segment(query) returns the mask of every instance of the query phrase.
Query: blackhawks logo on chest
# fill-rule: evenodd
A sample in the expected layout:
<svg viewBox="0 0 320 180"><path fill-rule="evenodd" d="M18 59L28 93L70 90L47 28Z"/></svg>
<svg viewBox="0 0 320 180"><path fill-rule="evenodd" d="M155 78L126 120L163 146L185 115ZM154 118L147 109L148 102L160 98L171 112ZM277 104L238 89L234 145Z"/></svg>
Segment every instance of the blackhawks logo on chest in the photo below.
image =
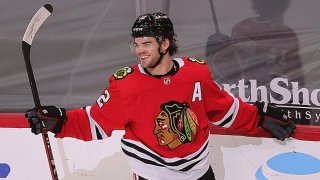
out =
<svg viewBox="0 0 320 180"><path fill-rule="evenodd" d="M157 138L159 146L166 146L170 149L173 149L185 143L192 142L193 138L197 131L198 126L199 126L197 118L194 112L190 108L188 103L182 103L175 101L170 101L165 103L160 106L160 111L155 120L154 131L153 133Z"/></svg>

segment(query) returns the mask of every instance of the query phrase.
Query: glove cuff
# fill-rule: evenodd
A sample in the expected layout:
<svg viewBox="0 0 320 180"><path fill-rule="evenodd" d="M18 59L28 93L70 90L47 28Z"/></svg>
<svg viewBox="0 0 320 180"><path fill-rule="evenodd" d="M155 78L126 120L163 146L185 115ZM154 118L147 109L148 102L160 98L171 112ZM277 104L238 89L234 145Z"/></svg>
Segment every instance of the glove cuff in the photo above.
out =
<svg viewBox="0 0 320 180"><path fill-rule="evenodd" d="M59 109L61 113L61 120L62 118L64 122L65 121L67 117L66 110L65 108L59 108Z"/></svg>
<svg viewBox="0 0 320 180"><path fill-rule="evenodd" d="M265 118L268 108L268 103L264 102L258 102L258 101L254 104L257 108L258 112L260 116L259 120L258 127L261 127Z"/></svg>
<svg viewBox="0 0 320 180"><path fill-rule="evenodd" d="M50 130L52 133L57 134L61 132L62 128L63 125L66 120L67 116L66 113L66 109L62 108L58 108L61 116L62 117L58 118L56 124L53 129Z"/></svg>

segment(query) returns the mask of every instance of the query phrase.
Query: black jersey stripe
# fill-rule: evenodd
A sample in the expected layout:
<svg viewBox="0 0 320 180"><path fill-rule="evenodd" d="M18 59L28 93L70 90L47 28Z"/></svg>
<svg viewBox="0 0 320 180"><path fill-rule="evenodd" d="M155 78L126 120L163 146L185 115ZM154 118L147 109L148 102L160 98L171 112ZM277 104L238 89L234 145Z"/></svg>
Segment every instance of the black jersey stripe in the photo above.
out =
<svg viewBox="0 0 320 180"><path fill-rule="evenodd" d="M98 140L99 140L103 139L101 133L100 134L99 130L97 126L95 126L96 134Z"/></svg>
<svg viewBox="0 0 320 180"><path fill-rule="evenodd" d="M134 158L143 162L144 163L157 166L164 167L164 165L159 164L154 161L153 161L146 159L143 158L137 155L122 148L123 152L128 156Z"/></svg>
<svg viewBox="0 0 320 180"><path fill-rule="evenodd" d="M136 159L146 164L153 165L161 167L165 167L164 165L160 164L157 163L157 162L143 158L139 156L124 149L122 149L124 153L128 156ZM199 163L202 159L199 160L177 171L179 171L186 172L193 168L193 167Z"/></svg>
<svg viewBox="0 0 320 180"><path fill-rule="evenodd" d="M185 172L190 170L191 169L201 161L201 159L191 164L180 170L181 171Z"/></svg>
<svg viewBox="0 0 320 180"><path fill-rule="evenodd" d="M230 122L232 120L233 114L232 114L220 124L217 126L223 126Z"/></svg>
<svg viewBox="0 0 320 180"><path fill-rule="evenodd" d="M150 157L156 161L160 164L163 164L165 166L170 166L174 167L175 166L179 166L194 160L198 158L198 157L202 155L202 154L206 149L208 145L208 141L206 144L198 154L190 159L182 159L172 162L167 162L163 159L148 151L147 151L141 147L140 147L137 145L124 140L123 138L122 140L121 140L124 145L130 148L132 148L143 154L144 154L149 157ZM194 163L193 167L195 165ZM122 149L124 150L123 147Z"/></svg>
<svg viewBox="0 0 320 180"><path fill-rule="evenodd" d="M158 161L163 164L170 166L178 166L185 163L195 159L199 157L207 147L208 145L208 143L206 143L206 144L201 151L197 155L190 159L181 159L174 162L167 162L158 156L157 156L150 152L137 145L126 141L122 139L122 143L129 147L134 149L140 152L141 153L145 154L150 157Z"/></svg>

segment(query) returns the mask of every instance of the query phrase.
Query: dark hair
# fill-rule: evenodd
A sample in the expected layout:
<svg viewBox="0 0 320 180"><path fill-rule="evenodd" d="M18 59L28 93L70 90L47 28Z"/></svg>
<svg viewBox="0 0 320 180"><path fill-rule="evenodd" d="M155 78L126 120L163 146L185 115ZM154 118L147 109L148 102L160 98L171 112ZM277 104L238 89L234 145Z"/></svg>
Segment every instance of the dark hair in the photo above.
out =
<svg viewBox="0 0 320 180"><path fill-rule="evenodd" d="M150 14L150 13L140 15L136 20L134 23L132 27L131 35L133 38L146 36L147 37L155 37L158 43L160 44L162 43L164 39L169 39L170 43L168 50L170 55L172 56L178 52L178 47L176 41L176 35L175 35L172 21L163 13L159 12L158 12Z"/></svg>

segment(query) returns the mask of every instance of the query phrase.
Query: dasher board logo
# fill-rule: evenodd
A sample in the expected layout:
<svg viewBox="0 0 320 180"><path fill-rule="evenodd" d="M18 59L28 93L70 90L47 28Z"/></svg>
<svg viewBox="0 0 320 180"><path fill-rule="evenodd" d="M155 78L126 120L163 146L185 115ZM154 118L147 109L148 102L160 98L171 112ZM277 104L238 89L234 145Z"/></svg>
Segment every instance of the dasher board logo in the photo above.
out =
<svg viewBox="0 0 320 180"><path fill-rule="evenodd" d="M275 105L278 107L284 110L288 115L288 117L293 118L294 122L298 124L305 125L309 125L320 126L320 109L319 107L303 106L285 105Z"/></svg>
<svg viewBox="0 0 320 180"><path fill-rule="evenodd" d="M281 180L299 180L303 179L308 180L320 180L320 160L317 158L308 154L301 152L289 152L280 154L274 156L269 159L258 168L255 175L257 180L270 180L274 179Z"/></svg>
<svg viewBox="0 0 320 180"><path fill-rule="evenodd" d="M9 175L10 171L10 166L8 164L4 163L0 163L0 178L5 178Z"/></svg>
<svg viewBox="0 0 320 180"><path fill-rule="evenodd" d="M263 101L271 103L282 109L287 112L289 117L294 119L297 124L320 126L320 89L315 89L311 90L304 87L299 86L299 82L291 82L285 78L273 78L268 86L260 85L258 80L254 79L250 79L248 80L242 79L237 82L233 84L221 83L222 88L226 91L230 92L236 96L239 96L242 100L250 103L254 103L257 101Z"/></svg>

